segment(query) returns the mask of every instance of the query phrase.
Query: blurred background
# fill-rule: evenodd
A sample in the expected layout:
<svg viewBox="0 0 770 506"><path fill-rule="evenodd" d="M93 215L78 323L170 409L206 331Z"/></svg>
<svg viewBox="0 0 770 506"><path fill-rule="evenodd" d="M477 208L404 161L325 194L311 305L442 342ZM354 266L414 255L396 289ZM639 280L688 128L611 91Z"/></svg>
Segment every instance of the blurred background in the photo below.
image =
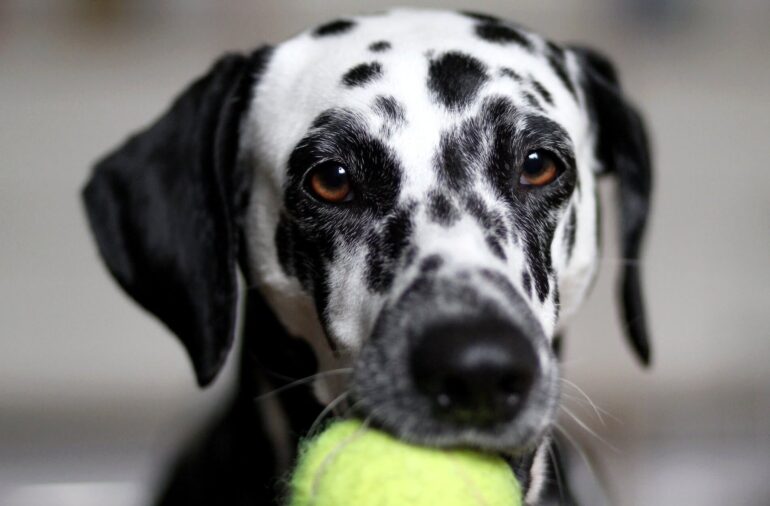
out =
<svg viewBox="0 0 770 506"><path fill-rule="evenodd" d="M339 15L380 10L392 4L384 1L215 0L0 0L0 415L0 505L91 505L138 506L146 504L173 452L218 408L232 383L232 366L210 390L198 391L181 345L156 321L129 301L106 274L87 230L77 195L94 159L157 115L175 94L222 52L272 43ZM617 262L611 187L605 187L605 258L594 293L567 333L565 374L599 406L602 420L573 387L566 402L586 427L565 416L562 421L595 473L604 479L612 505L770 505L770 169L770 3L766 0L477 0L411 3L417 6L473 9L515 19L555 39L582 42L602 49L617 63L629 93L645 112L654 141L657 170L655 205L644 265L654 347L654 368L643 372L623 341L613 291Z"/></svg>

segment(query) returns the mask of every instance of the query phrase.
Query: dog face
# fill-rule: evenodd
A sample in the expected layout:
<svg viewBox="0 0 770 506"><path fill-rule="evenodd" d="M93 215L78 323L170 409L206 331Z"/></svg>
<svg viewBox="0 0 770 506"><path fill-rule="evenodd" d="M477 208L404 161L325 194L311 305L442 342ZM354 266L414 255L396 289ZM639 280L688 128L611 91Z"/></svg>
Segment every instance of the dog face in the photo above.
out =
<svg viewBox="0 0 770 506"><path fill-rule="evenodd" d="M612 66L593 51L559 46L525 30L486 16L448 12L401 10L382 15L335 21L248 56L227 56L182 95L167 114L99 164L85 193L91 223L109 267L127 291L170 326L188 347L202 385L210 381L221 366L233 335L236 257L249 283L256 285L289 333L311 343L323 371L350 364L355 372L345 385L359 413L403 438L438 445L470 445L496 450L516 450L532 445L551 422L558 399L557 369L551 343L560 323L579 306L595 274L598 252L596 177L615 172L620 183L624 257L636 259L645 222L650 186L649 156L640 119L622 97ZM624 309L634 346L644 361L649 358L636 262L627 263L623 273ZM319 386L316 393L326 403L341 392Z"/></svg>
<svg viewBox="0 0 770 506"><path fill-rule="evenodd" d="M242 137L245 165L256 168L245 236L252 280L257 282L292 333L310 338L326 370L350 360L356 368L353 396L364 412L404 437L440 443L514 447L529 441L548 424L556 401L556 369L549 344L561 312L568 313L580 302L595 270L596 250L595 159L589 118L577 85L577 64L572 54L527 32L453 13L398 11L385 16L353 20L312 30L275 48L258 86ZM477 364L482 369L502 368L489 378L477 378L461 364L464 354L527 356L527 360L495 365L491 356ZM415 365L417 353L437 359L447 353L442 370L418 380L426 367ZM463 328L455 350L448 352L451 329ZM330 400L340 392L321 392ZM489 426L480 432L475 420ZM297 319L298 306L307 313Z"/></svg>

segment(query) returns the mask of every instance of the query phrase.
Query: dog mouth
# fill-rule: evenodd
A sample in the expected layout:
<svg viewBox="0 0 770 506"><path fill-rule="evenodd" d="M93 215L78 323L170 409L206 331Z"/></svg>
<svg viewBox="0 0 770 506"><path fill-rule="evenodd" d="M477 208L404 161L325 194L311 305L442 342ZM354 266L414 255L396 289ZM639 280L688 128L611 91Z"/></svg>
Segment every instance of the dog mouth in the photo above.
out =
<svg viewBox="0 0 770 506"><path fill-rule="evenodd" d="M559 394L556 362L546 337L523 300L509 300L506 308L494 299L481 296L476 289L451 282L420 280L407 289L397 301L383 309L371 337L361 349L354 365L349 399L355 415L407 442L438 447L470 447L486 451L520 454L534 447L553 421Z"/></svg>

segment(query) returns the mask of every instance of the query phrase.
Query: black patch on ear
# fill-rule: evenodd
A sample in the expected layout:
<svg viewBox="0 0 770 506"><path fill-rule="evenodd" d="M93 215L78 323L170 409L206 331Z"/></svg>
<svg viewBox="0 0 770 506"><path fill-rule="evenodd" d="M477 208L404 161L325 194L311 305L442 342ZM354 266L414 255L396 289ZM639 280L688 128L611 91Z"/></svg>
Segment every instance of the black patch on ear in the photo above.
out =
<svg viewBox="0 0 770 506"><path fill-rule="evenodd" d="M488 79L486 66L479 60L469 55L455 51L444 53L438 58L431 60L429 67L428 88L439 102L449 109L459 110L471 104L475 98L479 90Z"/></svg>
<svg viewBox="0 0 770 506"><path fill-rule="evenodd" d="M432 192L428 204L428 217L434 222L446 227L452 226L460 217L458 210L456 208L445 194L438 192Z"/></svg>
<svg viewBox="0 0 770 506"><path fill-rule="evenodd" d="M382 40L382 41L373 42L368 48L371 52L384 52L389 50L392 46L390 42Z"/></svg>
<svg viewBox="0 0 770 506"><path fill-rule="evenodd" d="M544 101L551 105L554 105L553 99L551 94L538 80L533 78L532 80L532 84L535 90L541 97Z"/></svg>
<svg viewBox="0 0 770 506"><path fill-rule="evenodd" d="M516 44L521 46L530 51L533 49L532 42L521 32L513 28L499 24L493 23L483 23L476 26L476 34L481 38L489 42L499 44Z"/></svg>
<svg viewBox="0 0 770 506"><path fill-rule="evenodd" d="M374 110L391 126L395 126L402 125L405 121L405 112L403 107L393 96L379 96L375 99Z"/></svg>
<svg viewBox="0 0 770 506"><path fill-rule="evenodd" d="M367 275L367 282L370 289L378 293L383 293L392 285L398 260L410 242L414 226L412 219L413 205L408 205L399 209L392 215L387 218L380 232L373 232L368 239L369 249L367 257L369 268Z"/></svg>
<svg viewBox="0 0 770 506"><path fill-rule="evenodd" d="M517 82L520 83L523 81L523 78L516 72L512 69L507 67L502 67L499 72L501 76L508 77Z"/></svg>
<svg viewBox="0 0 770 506"><path fill-rule="evenodd" d="M316 37L321 37L339 35L349 31L356 25L353 21L341 19L329 22L316 28L313 34Z"/></svg>
<svg viewBox="0 0 770 506"><path fill-rule="evenodd" d="M469 11L460 11L461 15L468 17L477 21L493 24L502 22L500 18L490 15Z"/></svg>
<svg viewBox="0 0 770 506"><path fill-rule="evenodd" d="M646 365L650 363L651 351L647 328L639 260L650 207L652 188L652 162L646 130L640 114L623 96L616 71L607 58L590 49L574 47L573 51L581 61L582 75L581 85L587 100L592 119L598 130L597 157L601 162L605 171L616 175L619 183L619 205L621 217L621 241L624 260L621 279L622 309L629 340L641 362Z"/></svg>
<svg viewBox="0 0 770 506"><path fill-rule="evenodd" d="M382 67L380 63L376 62L369 63L362 63L352 68L345 73L342 78L342 82L345 86L350 87L362 86L378 78L382 75Z"/></svg>
<svg viewBox="0 0 770 506"><path fill-rule="evenodd" d="M151 126L128 139L125 144L98 163L83 193L88 218L104 261L121 286L141 305L160 319L179 337L191 357L199 385L204 386L211 382L222 366L234 336L236 322L237 290L236 267L241 219L248 202L251 174L236 164L242 113L247 110L252 90L269 57L269 47L247 56L232 54L220 58L207 74L196 81L177 98L169 110Z"/></svg>

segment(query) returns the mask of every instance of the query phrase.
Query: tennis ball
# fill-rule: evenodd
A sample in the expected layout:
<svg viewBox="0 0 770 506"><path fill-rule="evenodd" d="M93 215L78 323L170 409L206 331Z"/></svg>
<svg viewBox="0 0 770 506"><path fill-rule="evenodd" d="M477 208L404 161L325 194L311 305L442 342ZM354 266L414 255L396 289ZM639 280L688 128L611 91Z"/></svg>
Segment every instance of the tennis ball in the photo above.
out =
<svg viewBox="0 0 770 506"><path fill-rule="evenodd" d="M297 466L290 482L290 506L518 506L522 504L520 487L509 465L500 457L467 450L447 450L413 446L398 440L385 433L367 428L358 421L349 420L333 423L316 438L302 442Z"/></svg>

